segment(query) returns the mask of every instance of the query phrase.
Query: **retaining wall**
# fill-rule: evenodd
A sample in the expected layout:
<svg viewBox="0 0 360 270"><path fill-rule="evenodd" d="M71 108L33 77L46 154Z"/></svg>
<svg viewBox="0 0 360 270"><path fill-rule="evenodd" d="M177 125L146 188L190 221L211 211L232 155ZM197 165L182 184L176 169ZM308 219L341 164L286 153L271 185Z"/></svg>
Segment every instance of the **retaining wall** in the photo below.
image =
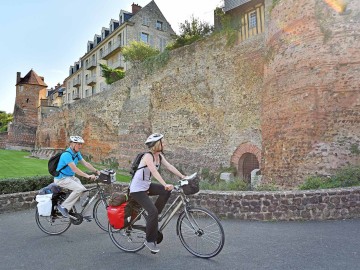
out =
<svg viewBox="0 0 360 270"><path fill-rule="evenodd" d="M280 191L274 192L228 191L224 192L214 191L200 191L198 194L190 196L194 206L201 206L210 209L222 218L233 218L247 220L282 220L286 221L295 220L316 220L339 219L360 218L360 187L353 188L330 189L303 191ZM36 203L33 199L37 191L12 194L0 195L0 213L30 209L35 208ZM128 184L115 184L113 188L118 190L123 188ZM174 196L169 199L171 201Z"/></svg>

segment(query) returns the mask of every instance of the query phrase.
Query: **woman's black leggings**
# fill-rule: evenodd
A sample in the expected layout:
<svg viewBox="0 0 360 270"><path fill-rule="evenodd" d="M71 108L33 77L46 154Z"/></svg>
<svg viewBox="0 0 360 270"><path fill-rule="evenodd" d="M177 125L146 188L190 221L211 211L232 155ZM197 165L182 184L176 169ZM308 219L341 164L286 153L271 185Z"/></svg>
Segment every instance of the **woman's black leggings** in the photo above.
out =
<svg viewBox="0 0 360 270"><path fill-rule="evenodd" d="M157 238L158 230L158 216L161 212L165 206L170 196L171 192L166 190L162 184L151 183L148 191L136 192L130 193L131 197L138 203L147 211L148 215L146 222L146 240L149 242L156 242ZM149 196L159 195L154 205L153 201L149 197Z"/></svg>

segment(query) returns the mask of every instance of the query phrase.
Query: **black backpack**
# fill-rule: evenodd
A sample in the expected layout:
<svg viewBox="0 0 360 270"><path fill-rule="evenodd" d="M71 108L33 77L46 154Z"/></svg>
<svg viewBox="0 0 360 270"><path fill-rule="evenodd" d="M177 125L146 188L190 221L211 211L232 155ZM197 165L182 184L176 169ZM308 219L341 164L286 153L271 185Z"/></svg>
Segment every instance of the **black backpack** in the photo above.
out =
<svg viewBox="0 0 360 270"><path fill-rule="evenodd" d="M144 154L149 153L152 155L154 160L155 160L154 155L153 156L152 152L143 152L141 153L140 153L136 156L131 165L130 172L131 176L133 177L135 174L137 170L147 167L147 165L140 167L139 166L141 160L144 155ZM161 154L160 156L160 164L161 162Z"/></svg>
<svg viewBox="0 0 360 270"><path fill-rule="evenodd" d="M63 166L59 171L56 170L61 156L63 153L67 152L72 155L69 151L63 151L65 152L58 153L51 157L48 162L48 170L51 175L55 177L59 176L60 172L65 168L69 165L67 165ZM73 160L77 157L77 155L74 157L72 156Z"/></svg>

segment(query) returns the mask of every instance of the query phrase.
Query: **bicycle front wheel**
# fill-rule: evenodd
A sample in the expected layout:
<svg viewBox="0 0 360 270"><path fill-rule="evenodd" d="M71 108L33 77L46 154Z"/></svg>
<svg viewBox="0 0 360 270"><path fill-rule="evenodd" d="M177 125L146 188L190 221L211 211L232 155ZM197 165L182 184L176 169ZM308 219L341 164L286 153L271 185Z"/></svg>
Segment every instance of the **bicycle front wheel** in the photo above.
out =
<svg viewBox="0 0 360 270"><path fill-rule="evenodd" d="M197 207L187 209L188 216L185 211L180 214L177 223L177 233L183 246L191 253L197 257L206 258L210 258L215 256L220 253L224 245L225 240L225 236L223 228L218 218L213 213L206 209Z"/></svg>
<svg viewBox="0 0 360 270"><path fill-rule="evenodd" d="M93 210L93 216L96 223L101 229L107 232L108 230L108 225L107 206L108 206L106 201L105 201L100 198L95 202Z"/></svg>
<svg viewBox="0 0 360 270"><path fill-rule="evenodd" d="M35 218L36 222L39 228L45 233L51 235L58 235L63 233L70 227L71 223L69 218L64 218L56 209L55 211L55 215L51 216L40 216L38 212L38 209L36 207Z"/></svg>
<svg viewBox="0 0 360 270"><path fill-rule="evenodd" d="M116 229L108 222L108 232L111 239L114 244L120 249L126 252L136 252L144 248L144 243L146 239L146 235L145 231L146 227L146 218L143 213L134 224L130 226L126 227L122 229Z"/></svg>

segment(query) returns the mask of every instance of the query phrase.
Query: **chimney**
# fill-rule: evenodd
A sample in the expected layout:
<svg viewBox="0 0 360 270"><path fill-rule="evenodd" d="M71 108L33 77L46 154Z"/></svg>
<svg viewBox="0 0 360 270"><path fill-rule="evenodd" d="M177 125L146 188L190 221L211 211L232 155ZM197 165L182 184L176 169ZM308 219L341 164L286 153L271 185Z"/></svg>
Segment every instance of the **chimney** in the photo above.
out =
<svg viewBox="0 0 360 270"><path fill-rule="evenodd" d="M18 84L20 82L21 78L21 72L17 72L16 84Z"/></svg>
<svg viewBox="0 0 360 270"><path fill-rule="evenodd" d="M140 5L133 3L132 6L132 14L134 15L140 10L141 10L142 7Z"/></svg>

